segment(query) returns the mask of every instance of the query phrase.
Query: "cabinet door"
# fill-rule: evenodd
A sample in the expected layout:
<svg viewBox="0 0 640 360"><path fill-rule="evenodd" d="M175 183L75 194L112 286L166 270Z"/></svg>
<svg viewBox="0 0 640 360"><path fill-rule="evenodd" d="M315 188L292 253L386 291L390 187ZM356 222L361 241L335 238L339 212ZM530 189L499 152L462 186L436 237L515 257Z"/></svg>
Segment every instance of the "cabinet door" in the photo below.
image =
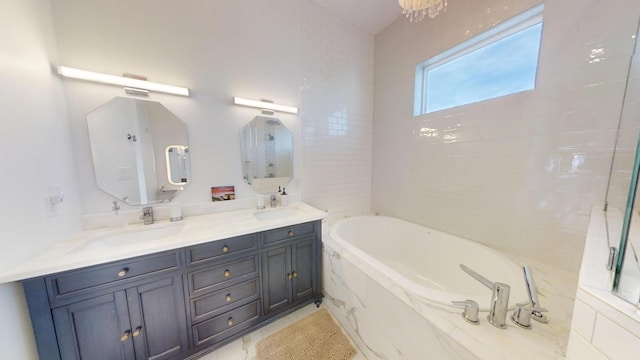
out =
<svg viewBox="0 0 640 360"><path fill-rule="evenodd" d="M308 240L301 241L292 245L292 262L293 284L293 301L295 302L306 298L316 293L317 287L316 278L315 253L316 255L315 243L312 238Z"/></svg>
<svg viewBox="0 0 640 360"><path fill-rule="evenodd" d="M130 328L125 291L121 291L78 302L52 310L53 317L61 356L62 359L121 360L135 359L133 345L129 340Z"/></svg>
<svg viewBox="0 0 640 360"><path fill-rule="evenodd" d="M126 290L131 324L132 337L137 359L152 359L156 360L172 358L188 348L186 313L181 276L174 276L143 284Z"/></svg>
<svg viewBox="0 0 640 360"><path fill-rule="evenodd" d="M285 308L291 301L292 282L291 281L291 246L284 246L262 253L262 260L263 292L264 295L263 306L265 315Z"/></svg>

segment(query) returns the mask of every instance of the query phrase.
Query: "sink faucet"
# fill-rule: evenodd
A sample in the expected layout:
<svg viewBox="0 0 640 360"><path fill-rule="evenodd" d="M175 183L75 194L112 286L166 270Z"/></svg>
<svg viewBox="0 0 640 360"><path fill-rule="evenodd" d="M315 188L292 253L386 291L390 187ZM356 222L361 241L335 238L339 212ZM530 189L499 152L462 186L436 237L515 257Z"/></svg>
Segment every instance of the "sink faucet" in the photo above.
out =
<svg viewBox="0 0 640 360"><path fill-rule="evenodd" d="M488 317L487 318L491 324L501 329L506 329L506 317L508 309L508 303L510 292L510 286L506 284L497 282L492 282L468 267L460 263L460 268L474 278L487 287L492 290L492 294Z"/></svg>
<svg viewBox="0 0 640 360"><path fill-rule="evenodd" d="M144 221L144 225L149 225L154 223L153 212L153 208L151 207L144 207L142 210L142 214L139 218Z"/></svg>

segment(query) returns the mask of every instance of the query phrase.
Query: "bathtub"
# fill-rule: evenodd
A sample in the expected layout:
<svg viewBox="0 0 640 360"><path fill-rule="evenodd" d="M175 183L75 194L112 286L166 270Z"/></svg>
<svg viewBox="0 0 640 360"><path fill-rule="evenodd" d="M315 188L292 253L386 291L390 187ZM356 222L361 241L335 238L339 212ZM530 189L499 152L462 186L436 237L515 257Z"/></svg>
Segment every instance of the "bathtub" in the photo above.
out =
<svg viewBox="0 0 640 360"><path fill-rule="evenodd" d="M460 269L460 264L464 264L491 281L504 283L511 286L509 307L528 300L522 269L502 254L484 245L393 217L377 216L357 216L344 219L333 225L330 230L331 239L366 263L389 276L394 282L420 298L444 305L453 306L450 302L470 299L478 303L481 311L488 311L491 290Z"/></svg>
<svg viewBox="0 0 640 360"><path fill-rule="evenodd" d="M326 305L368 360L411 359L500 360L523 359L564 359L570 314L565 310L571 302L571 290L550 286L559 273L539 264L533 264L520 258L512 260L504 255L483 245L403 220L384 216L354 216L333 223L329 220L324 224L330 227L323 232L323 289ZM507 319L507 329L500 329L488 323L486 311L479 313L480 325L468 324L461 315L462 309L452 306L451 301L471 299L477 302L482 309L487 309L492 292L460 269L459 264L465 264L491 281L505 283L511 286L509 306L528 301L521 265L532 265L537 286L543 285L541 298L551 317L549 324L534 323L532 331L521 329ZM557 301L562 298L562 307Z"/></svg>

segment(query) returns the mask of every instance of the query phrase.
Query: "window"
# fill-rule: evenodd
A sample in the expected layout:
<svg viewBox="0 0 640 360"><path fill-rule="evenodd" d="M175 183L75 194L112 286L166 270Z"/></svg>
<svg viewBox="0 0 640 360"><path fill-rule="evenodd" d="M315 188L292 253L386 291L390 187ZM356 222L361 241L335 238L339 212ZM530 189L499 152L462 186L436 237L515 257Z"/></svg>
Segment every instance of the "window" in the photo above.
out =
<svg viewBox="0 0 640 360"><path fill-rule="evenodd" d="M416 66L416 76L414 110L414 116L494 98L533 89L535 84L542 27L542 17L543 5L539 5L460 44Z"/></svg>

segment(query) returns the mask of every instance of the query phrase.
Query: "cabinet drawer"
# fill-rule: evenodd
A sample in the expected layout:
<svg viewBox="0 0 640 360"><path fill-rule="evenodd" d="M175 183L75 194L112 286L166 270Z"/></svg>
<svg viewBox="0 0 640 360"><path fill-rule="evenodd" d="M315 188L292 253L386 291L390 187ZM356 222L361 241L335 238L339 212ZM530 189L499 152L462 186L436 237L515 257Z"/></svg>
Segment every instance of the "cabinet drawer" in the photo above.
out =
<svg viewBox="0 0 640 360"><path fill-rule="evenodd" d="M241 331L258 322L260 310L259 301L255 301L201 323L192 327L193 331L193 339L196 346L206 343L214 343L229 337Z"/></svg>
<svg viewBox="0 0 640 360"><path fill-rule="evenodd" d="M193 297L231 285L257 276L257 256L246 258L231 262L188 273L190 295Z"/></svg>
<svg viewBox="0 0 640 360"><path fill-rule="evenodd" d="M83 290L94 288L98 286L108 284L113 285L118 282L123 280L132 279L145 275L149 275L179 268L180 263L178 251L156 255L148 256L125 260L112 263L74 270L48 277L47 281L52 299L60 296L67 295Z"/></svg>
<svg viewBox="0 0 640 360"><path fill-rule="evenodd" d="M244 251L257 250L257 234L253 234L227 239L219 240L204 244L191 247L187 249L187 261L188 265L196 265L204 262L211 261L223 258L229 255L240 253Z"/></svg>
<svg viewBox="0 0 640 360"><path fill-rule="evenodd" d="M193 323L201 321L214 315L228 310L244 302L255 300L258 296L258 281L257 278L250 281L244 282L212 293L195 299L191 301L191 313Z"/></svg>
<svg viewBox="0 0 640 360"><path fill-rule="evenodd" d="M313 233L315 231L315 227L313 222L309 222L311 223L306 223L267 231L263 233L263 244L266 245L288 240L294 237Z"/></svg>

